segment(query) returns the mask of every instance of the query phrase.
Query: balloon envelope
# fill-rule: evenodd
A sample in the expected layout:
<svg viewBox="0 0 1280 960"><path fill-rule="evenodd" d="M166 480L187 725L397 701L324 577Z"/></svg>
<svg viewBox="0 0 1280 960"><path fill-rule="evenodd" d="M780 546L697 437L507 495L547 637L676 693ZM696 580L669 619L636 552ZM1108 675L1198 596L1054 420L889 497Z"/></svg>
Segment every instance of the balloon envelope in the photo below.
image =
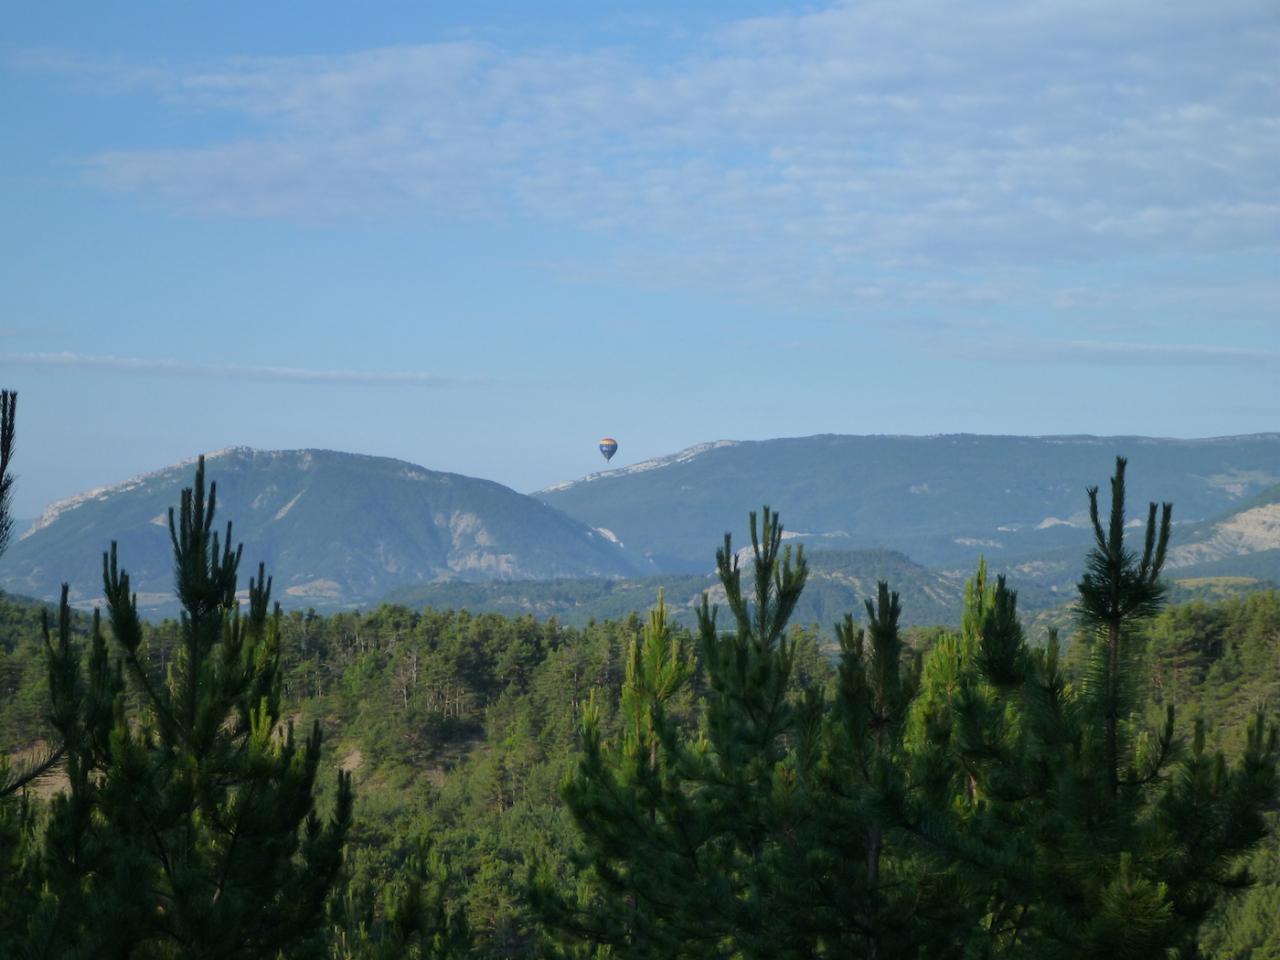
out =
<svg viewBox="0 0 1280 960"><path fill-rule="evenodd" d="M610 437L605 437L600 440L598 446L601 453L608 462L616 452L618 448L618 442L614 439Z"/></svg>

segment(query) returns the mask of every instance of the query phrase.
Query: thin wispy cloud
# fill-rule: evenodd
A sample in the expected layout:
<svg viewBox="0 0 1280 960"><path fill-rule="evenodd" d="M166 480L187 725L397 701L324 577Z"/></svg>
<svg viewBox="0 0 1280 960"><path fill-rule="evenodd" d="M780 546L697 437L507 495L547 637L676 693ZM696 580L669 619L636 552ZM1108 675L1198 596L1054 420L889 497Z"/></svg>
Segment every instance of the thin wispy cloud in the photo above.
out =
<svg viewBox="0 0 1280 960"><path fill-rule="evenodd" d="M7 340L26 339L34 339L50 335L55 332L51 327L31 324L29 325L7 326L0 326L0 337Z"/></svg>
<svg viewBox="0 0 1280 960"><path fill-rule="evenodd" d="M164 70L140 64L133 64L116 59L106 60L85 56L69 51L46 47L13 51L7 59L10 64L24 71L54 73L74 77L84 85L84 89L102 93L122 93L134 90L154 89L165 83L169 76Z"/></svg>
<svg viewBox="0 0 1280 960"><path fill-rule="evenodd" d="M1247 366L1280 367L1280 350L1260 349L1206 345L1171 345L1091 340L1037 341L986 343L977 348L956 347L953 352L971 359L994 359L1020 363L1035 362L1095 365L1100 364L1178 366Z"/></svg>
<svg viewBox="0 0 1280 960"><path fill-rule="evenodd" d="M1182 256L1221 256L1280 247L1280 97L1280 22L1267 2L1105 4L1075 0L957 5L943 0L869 0L733 23L677 60L646 60L627 50L525 50L472 42L410 45L331 56L238 59L185 70L120 67L120 84L148 88L175 110L214 111L243 123L239 134L206 145L102 151L82 159L88 177L115 189L160 197L177 209L209 216L306 220L417 215L477 220L531 218L593 232L604 241L578 273L625 274L642 282L861 305L913 299L945 304L951 289L963 300L998 287L1014 302L1052 304L1060 292L1048 276L1064 266ZM45 68L103 71L46 55Z"/></svg>
<svg viewBox="0 0 1280 960"><path fill-rule="evenodd" d="M38 352L34 353L0 353L0 363L28 366L82 368L129 374L335 385L403 385L425 387L448 387L481 385L489 382L484 380L441 376L425 372L413 371L387 372L225 364L203 364L161 359L82 354L71 352Z"/></svg>

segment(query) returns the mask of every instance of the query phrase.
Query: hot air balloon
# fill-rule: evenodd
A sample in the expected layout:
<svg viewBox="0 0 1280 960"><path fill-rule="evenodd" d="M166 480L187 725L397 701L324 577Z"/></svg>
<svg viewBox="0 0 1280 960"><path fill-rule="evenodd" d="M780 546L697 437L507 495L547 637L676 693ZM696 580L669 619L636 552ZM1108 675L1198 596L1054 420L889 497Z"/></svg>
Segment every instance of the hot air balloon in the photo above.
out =
<svg viewBox="0 0 1280 960"><path fill-rule="evenodd" d="M600 440L598 446L601 453L608 462L616 452L618 448L618 443L614 438L606 437Z"/></svg>

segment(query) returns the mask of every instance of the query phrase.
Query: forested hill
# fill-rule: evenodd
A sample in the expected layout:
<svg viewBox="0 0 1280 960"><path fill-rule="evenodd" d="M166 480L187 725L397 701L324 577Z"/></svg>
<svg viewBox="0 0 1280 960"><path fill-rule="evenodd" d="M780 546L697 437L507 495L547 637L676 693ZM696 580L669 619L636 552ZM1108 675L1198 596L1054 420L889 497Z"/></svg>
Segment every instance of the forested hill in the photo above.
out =
<svg viewBox="0 0 1280 960"><path fill-rule="evenodd" d="M619 688L624 678L627 646L640 630L639 618L597 623L581 629L517 618L383 606L370 612L313 617L296 611L284 617L281 649L287 705L301 725L318 718L325 727L324 771L340 764L355 773L358 829L348 853L352 883L334 915L333 939L361 960L394 956L522 958L542 955L541 926L525 897L528 865L537 860L571 878L568 854L578 841L561 797L561 783L580 761L579 725L584 705L594 695L610 730L616 730ZM1280 693L1280 593L1260 593L1219 603L1193 603L1170 608L1146 628L1141 687L1153 718L1171 701L1179 706L1178 730L1185 735L1197 715L1208 720L1210 739L1237 755L1244 721L1260 704L1275 709ZM45 658L38 636L38 609L0 600L0 748L12 750L48 733L43 725ZM1273 956L1280 943L1280 846L1274 837L1251 860L1261 884L1227 905L1202 931L1208 960ZM427 907L444 905L465 915L470 943L417 954L406 952L383 897L426 880ZM801 683L830 683L834 671L809 636L798 645L797 672ZM148 627L147 659L159 665L177 640L172 623ZM427 944L439 917L428 910L417 922L427 924ZM357 939L348 926L365 921L371 941ZM1073 648L1072 670L1084 670L1084 648Z"/></svg>
<svg viewBox="0 0 1280 960"><path fill-rule="evenodd" d="M1171 579L1233 580L1248 587L1280 581L1280 434L1188 441L1139 438L893 437L821 437L704 445L664 459L607 472L530 497L489 481L438 472L396 460L326 451L257 451L237 447L209 457L209 477L218 484L221 515L234 517L248 566L265 561L285 607L332 609L396 600L565 617L572 622L624 614L646 604L659 585L667 585L680 615L710 573L714 547L729 530L738 549L747 543L746 516L766 502L784 511L788 543L804 543L818 561L802 615L824 623L823 605L848 606L854 591L884 576L897 584L922 620L954 623L960 602L953 586L971 573L980 554L1012 579L1028 612L1058 604L1058 595L1072 591L1089 538L1084 489L1105 474L1114 452L1129 455L1133 514L1151 498L1175 502L1175 525L1168 569ZM167 512L192 474L192 464L181 464L55 504L0 557L0 589L48 600L69 580L74 603L86 608L100 593L102 552L116 539L146 616L173 613ZM626 584L591 581L657 575L664 579Z"/></svg>
<svg viewBox="0 0 1280 960"><path fill-rule="evenodd" d="M1088 544L1086 488L1107 476L1117 454L1129 457L1129 500L1134 513L1149 500L1175 502L1175 545L1192 525L1224 516L1280 481L1280 433L1196 440L1131 437L1012 437L961 435L924 437L823 435L803 438L705 444L668 457L601 473L540 492L535 496L590 525L609 529L633 552L645 555L656 571L705 571L707 547L730 529L741 543L746 512L766 503L782 511L790 534L819 548L850 549L888 547L928 566L970 567L980 552L1000 568L1004 558L1023 558L1071 546L1077 558Z"/></svg>
<svg viewBox="0 0 1280 960"><path fill-rule="evenodd" d="M582 626L593 620L621 619L651 607L661 590L674 620L691 627L704 592L714 602L723 602L723 591L715 574L681 574L622 580L588 579L475 583L444 582L401 588L387 597L388 602L418 608L424 607L466 609L475 613L499 613L510 616L532 615L542 619L553 617L569 625ZM963 604L963 577L932 572L891 550L808 552L809 582L794 615L794 621L829 628L847 612L861 610L863 601L875 593L877 582L884 579L903 595L904 623L916 625L958 624ZM1029 610L1063 602L1061 596L1031 584Z"/></svg>
<svg viewBox="0 0 1280 960"><path fill-rule="evenodd" d="M394 587L444 578L487 579L618 576L633 572L620 547L602 535L541 502L493 482L430 470L398 460L318 450L268 451L234 448L208 456L208 478L216 483L219 515L235 519L234 538L244 543L245 571L263 561L275 579L276 595L287 606L334 607L381 600ZM86 605L101 593L103 551L115 540L144 610L164 613L172 608L172 558L167 516L184 486L190 486L195 464L183 463L54 505L0 558L0 589L43 599L55 599L62 581L70 581L73 600Z"/></svg>

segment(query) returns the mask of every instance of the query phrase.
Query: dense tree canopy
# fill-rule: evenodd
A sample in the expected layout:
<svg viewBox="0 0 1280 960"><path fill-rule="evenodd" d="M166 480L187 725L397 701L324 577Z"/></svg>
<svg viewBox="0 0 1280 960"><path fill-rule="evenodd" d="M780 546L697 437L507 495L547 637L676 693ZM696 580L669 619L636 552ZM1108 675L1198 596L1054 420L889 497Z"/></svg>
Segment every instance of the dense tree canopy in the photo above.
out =
<svg viewBox="0 0 1280 960"><path fill-rule="evenodd" d="M707 690L700 726L693 731L669 718L663 706L685 676L673 668L629 675L622 702L646 704L642 739L631 716L619 745L606 745L592 711L584 720L584 759L564 795L583 837L596 895L582 908L542 886L550 917L571 935L629 956L1030 956L1195 956L1201 924L1224 893L1249 879L1239 860L1267 834L1264 813L1276 796L1277 732L1260 713L1251 720L1242 753L1234 765L1207 750L1201 721L1187 744L1177 734L1172 704L1159 728L1146 729L1135 693L1138 631L1159 612L1171 509L1151 506L1144 549L1136 555L1124 547L1124 460L1117 461L1109 530L1099 523L1096 490L1089 491L1097 542L1080 585L1083 638L1096 652L1077 686L1062 673L1056 636L1041 650L1028 646L1004 578L989 586L983 569L971 584L961 632L941 639L922 661L906 657L898 635L899 599L883 583L864 632L848 621L840 629L839 678L832 692L790 685L794 652L784 629L807 574L803 554L780 553L781 527L766 508L759 537L752 516L753 595L744 595L738 560L727 540L717 559L733 624L722 634L711 612L701 618L700 640ZM641 641L637 663L676 663L658 615Z"/></svg>

